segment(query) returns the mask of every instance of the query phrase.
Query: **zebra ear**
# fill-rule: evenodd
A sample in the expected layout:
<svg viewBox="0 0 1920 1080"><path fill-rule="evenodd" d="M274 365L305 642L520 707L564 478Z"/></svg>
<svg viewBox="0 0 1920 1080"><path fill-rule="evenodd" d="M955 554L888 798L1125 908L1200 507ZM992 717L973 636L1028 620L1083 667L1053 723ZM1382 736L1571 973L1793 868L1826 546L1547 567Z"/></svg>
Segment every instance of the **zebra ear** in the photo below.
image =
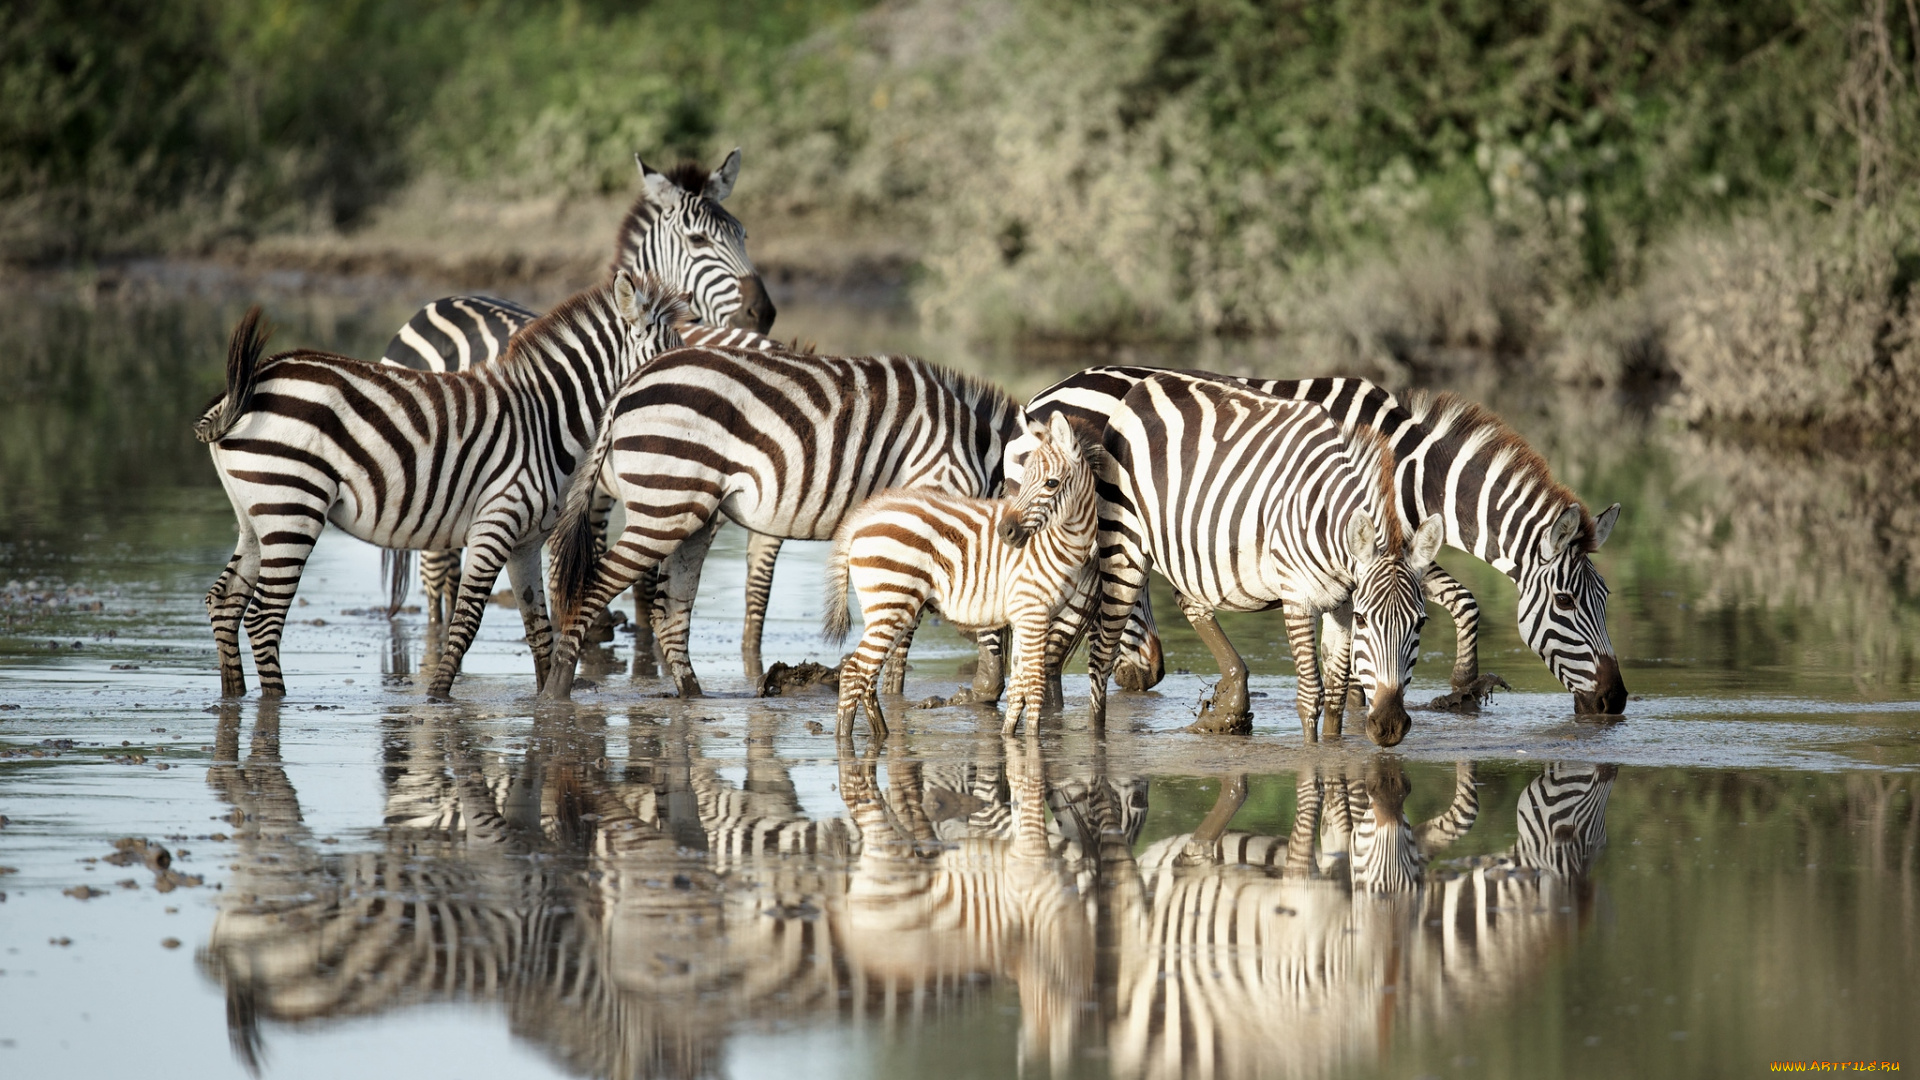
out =
<svg viewBox="0 0 1920 1080"><path fill-rule="evenodd" d="M704 187L705 196L717 202L725 200L733 189L741 162L741 151L736 147L727 157L720 166L711 173Z"/></svg>
<svg viewBox="0 0 1920 1080"><path fill-rule="evenodd" d="M1550 561L1562 554L1571 542L1581 523L1581 508L1576 504L1569 504L1560 514L1547 535L1542 538L1540 548L1540 555L1543 560Z"/></svg>
<svg viewBox="0 0 1920 1080"><path fill-rule="evenodd" d="M1605 543L1616 523L1622 508L1620 503L1616 502L1612 504L1596 517L1594 529L1594 538L1592 546L1596 550Z"/></svg>
<svg viewBox="0 0 1920 1080"><path fill-rule="evenodd" d="M641 323L642 315L633 283L626 271L622 270L617 272L614 278L612 290L616 308L622 319L631 324Z"/></svg>
<svg viewBox="0 0 1920 1080"><path fill-rule="evenodd" d="M1348 552L1357 565L1366 566L1378 558L1374 525L1364 510L1356 509L1350 517L1345 530L1345 540Z"/></svg>
<svg viewBox="0 0 1920 1080"><path fill-rule="evenodd" d="M1423 574L1433 562L1444 540L1445 535L1444 520L1440 514L1433 514L1423 521L1412 538L1410 561L1412 568L1417 575Z"/></svg>
<svg viewBox="0 0 1920 1080"><path fill-rule="evenodd" d="M648 166L636 151L635 160L642 177L646 196L649 201L657 205L664 205L672 200L672 192L677 186L666 175L655 170Z"/></svg>
<svg viewBox="0 0 1920 1080"><path fill-rule="evenodd" d="M1055 447L1064 453L1077 456L1078 444L1071 425L1064 412L1057 411L1050 417L1049 428L1049 435Z"/></svg>

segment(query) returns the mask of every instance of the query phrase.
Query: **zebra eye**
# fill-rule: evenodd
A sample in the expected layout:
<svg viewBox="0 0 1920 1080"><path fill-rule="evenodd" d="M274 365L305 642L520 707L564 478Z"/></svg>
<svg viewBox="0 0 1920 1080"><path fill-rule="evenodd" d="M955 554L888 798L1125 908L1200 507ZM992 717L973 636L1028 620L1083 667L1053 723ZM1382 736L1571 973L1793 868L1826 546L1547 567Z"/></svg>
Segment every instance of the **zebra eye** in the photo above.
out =
<svg viewBox="0 0 1920 1080"><path fill-rule="evenodd" d="M1429 616L1422 614L1418 619L1415 625L1416 630L1422 629L1428 621Z"/></svg>
<svg viewBox="0 0 1920 1080"><path fill-rule="evenodd" d="M1561 592L1554 595L1553 602L1558 609L1565 611L1569 611L1573 609L1575 605L1574 598L1571 593Z"/></svg>
<svg viewBox="0 0 1920 1080"><path fill-rule="evenodd" d="M1355 612L1353 618L1353 622L1356 629L1362 630L1366 629L1368 625L1368 621L1364 613Z"/></svg>
<svg viewBox="0 0 1920 1080"><path fill-rule="evenodd" d="M686 238L690 244L697 246L710 246L710 239L703 233L689 233Z"/></svg>
<svg viewBox="0 0 1920 1080"><path fill-rule="evenodd" d="M1048 490L1053 490L1058 488L1061 482L1059 478L1048 478L1045 482L1044 487Z"/></svg>

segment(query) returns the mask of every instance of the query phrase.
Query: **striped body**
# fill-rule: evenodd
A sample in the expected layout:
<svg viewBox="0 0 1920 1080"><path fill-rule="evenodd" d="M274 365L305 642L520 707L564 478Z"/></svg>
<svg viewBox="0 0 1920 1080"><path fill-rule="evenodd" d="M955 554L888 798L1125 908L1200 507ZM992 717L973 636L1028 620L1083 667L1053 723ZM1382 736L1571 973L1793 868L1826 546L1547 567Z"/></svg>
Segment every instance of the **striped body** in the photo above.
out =
<svg viewBox="0 0 1920 1080"><path fill-rule="evenodd" d="M1017 408L1002 391L915 359L902 357L827 357L733 349L688 348L660 357L624 386L610 409L592 457L576 477L555 548L555 582L565 627L547 695L566 697L584 628L614 597L666 561L667 612L660 646L683 695L699 694L685 637L701 562L723 515L754 532L785 538L830 540L851 510L882 489L905 487L984 497L998 487L1002 450L1016 424ZM590 511L595 490L611 492L624 506L627 521L612 547L595 563Z"/></svg>
<svg viewBox="0 0 1920 1080"><path fill-rule="evenodd" d="M1606 585L1592 565L1591 554L1605 541L1619 515L1618 503L1592 518L1568 490L1554 482L1544 461L1522 439L1486 411L1448 395L1418 395L1405 404L1385 389L1360 379L1324 378L1303 380L1230 380L1280 397L1317 403L1346 430L1371 429L1386 437L1397 460L1396 500L1403 527L1438 513L1445 524L1447 543L1497 567L1520 586L1519 620L1522 636L1574 694L1577 712L1620 712L1627 698L1605 624ZM1044 419L1055 410L1094 426L1104 422L1133 386L1156 369L1117 366L1085 369L1035 396L1026 408L1033 419ZM1478 606L1469 592L1436 564L1422 583L1427 596L1447 609L1454 621L1458 646L1452 681L1457 690L1470 686L1478 676L1477 645ZM1050 647L1058 662L1079 633L1079 614L1070 608ZM1008 475L1015 476L1024 445L1017 443L1009 450ZM1194 377L1225 379L1196 371Z"/></svg>
<svg viewBox="0 0 1920 1080"><path fill-rule="evenodd" d="M738 345L745 339L757 341L772 323L776 313L746 250L744 227L719 204L731 192L740 163L737 149L711 175L689 162L662 174L638 162L644 189L623 220L609 276L622 270L636 281L649 274L686 292L693 316L705 325L698 339L703 343ZM381 363L423 371L460 372L503 357L512 336L539 316L519 304L486 296L456 296L429 302L389 342ZM437 620L450 612L460 561L459 551L431 551L422 559L422 580L430 619ZM405 557L389 554L385 562L395 611L404 600L408 575Z"/></svg>
<svg viewBox="0 0 1920 1080"><path fill-rule="evenodd" d="M1425 522L1407 545L1391 499L1392 454L1378 437L1343 433L1324 410L1205 378L1163 371L1140 380L1118 404L1105 426L1109 461L1101 481L1100 622L1090 661L1093 721L1103 724L1106 686L1122 628L1145 585L1145 571L1155 568L1170 581L1183 610L1221 665L1223 679L1213 705L1220 727L1249 728L1245 666L1213 618L1214 610L1260 611L1283 606L1299 679L1297 707L1306 735L1315 739L1321 692L1312 631L1321 614L1330 612L1355 630L1355 676L1371 695L1368 736L1381 745L1394 745L1410 726L1402 700L1425 617L1418 584L1439 542L1438 522Z"/></svg>
<svg viewBox="0 0 1920 1080"><path fill-rule="evenodd" d="M1037 432L1038 444L1027 460L1026 480L1004 499L985 499L932 492L893 492L874 497L850 516L839 530L827 568L826 629L829 638L847 633L846 589L851 582L866 626L854 651L841 663L837 733L848 738L856 710L864 705L876 738L887 733L875 686L876 676L901 635L917 622L926 606L933 603L950 624L968 632L1012 627L1014 654L1013 688L1002 731L1010 735L1023 715L1036 723L1045 688L1045 636L1053 618L1089 567L1096 525L1093 457L1100 454L1096 444L1084 447L1064 418Z"/></svg>
<svg viewBox="0 0 1920 1080"><path fill-rule="evenodd" d="M656 352L681 344L674 326L686 315L684 305L651 280L638 295L624 273L611 284L577 295L519 337L507 360L474 373L420 373L311 352L285 353L261 363L256 309L236 332L230 353L228 389L198 424L238 517L241 536L235 554L207 596L227 694L245 693L238 651L238 625L244 616L265 695L285 693L278 658L279 637L306 559L325 523L385 548L432 549L463 545L475 549L431 694L445 697L502 566L508 567L540 675L551 639L538 570L538 545L557 518L566 478L590 446L598 418L615 388Z"/></svg>

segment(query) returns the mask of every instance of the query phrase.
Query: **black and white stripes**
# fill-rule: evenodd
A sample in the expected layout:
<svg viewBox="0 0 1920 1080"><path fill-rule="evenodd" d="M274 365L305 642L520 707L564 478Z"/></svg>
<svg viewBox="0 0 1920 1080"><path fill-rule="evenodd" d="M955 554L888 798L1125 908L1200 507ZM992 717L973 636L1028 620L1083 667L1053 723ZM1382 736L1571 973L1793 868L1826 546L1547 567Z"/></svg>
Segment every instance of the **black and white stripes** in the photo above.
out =
<svg viewBox="0 0 1920 1080"><path fill-rule="evenodd" d="M567 697L583 629L611 599L666 561L667 600L659 645L683 696L700 693L687 653L686 631L700 566L722 514L756 533L787 538L829 539L854 508L877 491L902 486L984 497L998 488L1003 447L1017 429L1017 407L1001 390L915 359L902 357L831 357L717 348L687 348L659 358L622 388L608 414L595 449L575 480L555 545L554 590L565 630L544 695ZM624 505L627 521L612 547L595 563L590 513L595 490L611 491Z"/></svg>
<svg viewBox="0 0 1920 1080"><path fill-rule="evenodd" d="M550 638L539 571L539 544L555 521L566 478L586 452L605 403L619 383L654 354L680 344L676 327L686 318L685 304L651 278L636 286L623 272L610 284L576 295L517 337L505 361L465 374L422 373L301 350L260 361L265 342L255 309L236 329L230 350L228 388L196 425L196 435L208 444L238 520L241 540L207 597L227 695L245 693L237 630L244 614L265 696L285 693L278 655L282 628L311 548L326 522L382 547L420 549L467 546L472 552L440 666L431 681L430 694L445 698L503 564L509 570L539 674L544 674Z"/></svg>
<svg viewBox="0 0 1920 1080"><path fill-rule="evenodd" d="M1212 616L1215 609L1255 611L1284 606L1300 687L1296 706L1306 735L1315 739L1321 696L1313 632L1321 613L1333 612L1354 632L1355 672L1371 698L1367 735L1382 746L1398 744L1410 725L1402 700L1425 616L1418 583L1440 543L1440 523L1427 520L1407 543L1391 501L1392 455L1378 435L1344 435L1324 410L1206 378L1160 371L1138 381L1106 422L1107 467L1102 476L1099 625L1089 663L1094 723L1104 722L1106 683L1122 628L1152 567L1168 578L1184 611L1221 666L1222 680L1204 722L1232 731L1250 727L1245 665Z"/></svg>

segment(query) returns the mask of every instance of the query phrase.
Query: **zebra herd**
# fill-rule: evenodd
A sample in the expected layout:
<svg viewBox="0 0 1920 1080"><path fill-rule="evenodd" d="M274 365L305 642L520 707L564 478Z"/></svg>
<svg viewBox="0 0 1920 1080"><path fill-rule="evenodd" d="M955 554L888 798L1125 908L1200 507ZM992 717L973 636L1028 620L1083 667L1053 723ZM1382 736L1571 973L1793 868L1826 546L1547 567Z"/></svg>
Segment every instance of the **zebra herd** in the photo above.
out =
<svg viewBox="0 0 1920 1080"><path fill-rule="evenodd" d="M754 678L773 557L783 539L836 539L836 574L852 579L871 627L841 683L840 735L863 707L876 734L885 732L872 670L892 650L878 689L896 693L913 624L929 608L979 630L981 661L964 700L995 703L1005 687L1004 628L1013 623L1015 692L1006 727L1058 695L1059 669L1080 640L1088 640L1092 723L1104 726L1108 678L1144 690L1161 677L1161 652L1144 584L1158 570L1222 671L1202 726L1240 732L1251 726L1246 666L1213 613L1281 609L1300 682L1296 705L1306 738L1339 734L1351 708L1377 745L1397 745L1411 725L1403 702L1429 598L1447 609L1456 627L1455 690L1471 690L1478 676L1478 604L1433 558L1443 542L1492 564L1518 585L1520 634L1572 693L1577 712L1620 713L1627 697L1605 624L1606 587L1589 558L1611 534L1620 505L1592 516L1523 439L1482 408L1446 394L1399 397L1362 379L1255 381L1192 371L1100 366L1071 375L1020 406L1001 389L912 357L819 355L767 339L776 312L747 252L745 227L721 206L738 177L739 151L710 172L690 163L661 174L641 162L642 192L621 225L608 277L543 315L491 297L455 297L430 303L399 332L378 365L301 349L268 357L257 307L233 332L225 388L197 422L236 512L240 542L206 598L226 696L246 692L238 635L244 623L264 697L284 694L279 638L308 556L326 522L385 549L396 607L411 576L404 553L420 551L429 612L450 626L428 696L445 701L501 568L507 570L544 698L568 698L585 634L619 594L634 589L641 649L651 637L682 697L701 693L688 651L692 605L706 553L723 518L753 532L744 663ZM1090 496L1077 510L1053 496L1067 474L1029 475L1050 446L1084 458ZM844 590L835 589L824 622L845 627ZM883 525L860 509L884 494ZM1038 534L1046 557L1014 554ZM616 502L624 519L609 543L606 528ZM542 544L551 547L551 577L540 576Z"/></svg>

